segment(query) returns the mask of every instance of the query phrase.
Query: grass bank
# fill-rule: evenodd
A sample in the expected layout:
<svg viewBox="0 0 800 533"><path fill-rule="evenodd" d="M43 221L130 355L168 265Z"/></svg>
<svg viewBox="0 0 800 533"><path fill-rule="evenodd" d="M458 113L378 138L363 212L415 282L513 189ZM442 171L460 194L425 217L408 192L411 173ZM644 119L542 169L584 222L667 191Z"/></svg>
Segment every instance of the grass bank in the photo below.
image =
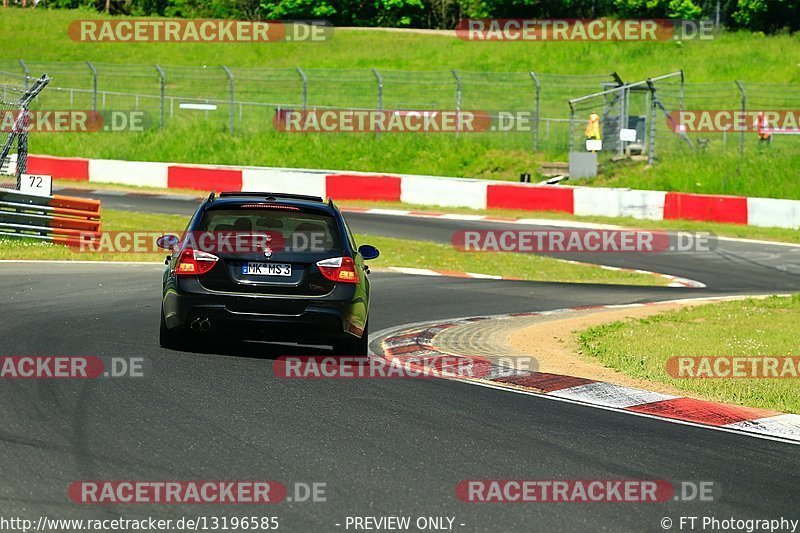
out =
<svg viewBox="0 0 800 533"><path fill-rule="evenodd" d="M579 341L585 354L595 357L604 365L634 377L665 384L690 393L723 402L800 414L800 381L797 377L784 379L744 378L679 379L671 376L666 369L668 359L674 356L800 356L797 340L800 333L800 323L797 319L800 308L800 294L788 298L748 299L686 308L632 321L616 322L591 328L579 334Z"/></svg>

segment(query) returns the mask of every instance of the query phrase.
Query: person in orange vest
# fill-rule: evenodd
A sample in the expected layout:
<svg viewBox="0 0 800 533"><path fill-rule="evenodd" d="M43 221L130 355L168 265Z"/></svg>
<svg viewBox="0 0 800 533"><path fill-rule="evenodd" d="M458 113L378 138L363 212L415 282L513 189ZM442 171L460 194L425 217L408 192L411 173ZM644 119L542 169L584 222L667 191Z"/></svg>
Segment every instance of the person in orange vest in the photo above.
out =
<svg viewBox="0 0 800 533"><path fill-rule="evenodd" d="M771 138L772 134L769 130L768 122L767 121L764 112L760 111L757 116L753 124L757 131L759 139L759 143L771 143Z"/></svg>

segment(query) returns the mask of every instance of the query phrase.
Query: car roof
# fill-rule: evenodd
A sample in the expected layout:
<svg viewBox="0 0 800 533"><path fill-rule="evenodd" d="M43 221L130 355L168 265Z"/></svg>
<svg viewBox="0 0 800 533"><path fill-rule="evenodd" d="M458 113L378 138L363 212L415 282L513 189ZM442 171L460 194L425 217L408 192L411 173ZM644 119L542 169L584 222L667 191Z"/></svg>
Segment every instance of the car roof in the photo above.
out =
<svg viewBox="0 0 800 533"><path fill-rule="evenodd" d="M326 212L332 214L336 213L332 201L325 203L321 197L267 192L250 192L232 191L230 192L222 192L218 197L212 192L205 203L206 208L215 207L233 207L246 204L272 204L289 206Z"/></svg>

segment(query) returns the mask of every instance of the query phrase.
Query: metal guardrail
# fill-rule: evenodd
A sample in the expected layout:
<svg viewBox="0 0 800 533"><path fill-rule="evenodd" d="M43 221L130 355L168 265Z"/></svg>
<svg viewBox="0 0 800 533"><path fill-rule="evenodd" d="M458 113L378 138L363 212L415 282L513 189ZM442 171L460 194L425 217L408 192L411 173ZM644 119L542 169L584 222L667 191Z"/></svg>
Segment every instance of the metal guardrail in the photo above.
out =
<svg viewBox="0 0 800 533"><path fill-rule="evenodd" d="M37 239L62 244L75 245L88 239L93 240L100 237L101 215L101 201L60 195L46 196L37 196L24 194L14 190L0 190L0 236Z"/></svg>

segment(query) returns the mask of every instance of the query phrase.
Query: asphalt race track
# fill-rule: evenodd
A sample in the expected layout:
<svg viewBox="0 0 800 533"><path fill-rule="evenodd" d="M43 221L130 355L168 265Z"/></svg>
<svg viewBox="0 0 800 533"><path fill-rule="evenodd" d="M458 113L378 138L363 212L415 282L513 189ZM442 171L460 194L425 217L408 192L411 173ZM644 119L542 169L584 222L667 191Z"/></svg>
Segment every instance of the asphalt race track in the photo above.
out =
<svg viewBox="0 0 800 533"><path fill-rule="evenodd" d="M753 519L797 518L799 446L448 381L432 380L284 380L273 376L272 360L289 349L260 343L204 347L202 354L161 350L157 340L161 265L59 264L0 262L0 290L4 296L0 333L4 355L91 355L145 358L144 377L91 380L8 380L0 384L0 470L0 514L7 516L77 518L216 516L278 516L283 531L345 531L346 516L455 516L455 531L662 531L661 518L687 516ZM373 273L372 332L406 323L462 316L739 293L788 292L800 288L800 250L788 247L720 241L717 250L700 254L588 257L578 259L685 276L708 284L708 289L659 288L477 280ZM470 504L457 501L454 486L463 479L555 479L627 479L712 480L722 490L714 502L635 504ZM128 480L199 479L273 479L290 487L296 482L325 482L327 502L286 502L273 506L78 505L67 500L67 487L76 480ZM449 242L454 228L475 223L351 214L347 217L356 232ZM192 202L95 194L107 208L192 213ZM293 353L315 353L310 349L294 349Z"/></svg>

